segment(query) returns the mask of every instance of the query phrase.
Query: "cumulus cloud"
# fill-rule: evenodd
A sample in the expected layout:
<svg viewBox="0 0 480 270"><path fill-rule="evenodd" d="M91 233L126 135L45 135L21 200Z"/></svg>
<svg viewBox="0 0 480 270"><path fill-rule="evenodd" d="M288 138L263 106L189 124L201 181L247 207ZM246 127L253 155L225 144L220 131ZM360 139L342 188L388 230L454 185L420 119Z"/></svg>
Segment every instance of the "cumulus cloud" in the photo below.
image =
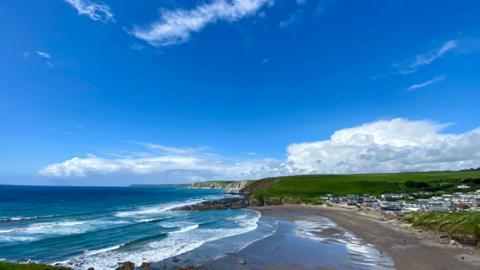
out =
<svg viewBox="0 0 480 270"><path fill-rule="evenodd" d="M412 85L407 88L407 91L414 91L423 88L427 87L437 82L439 82L444 80L447 78L444 76L436 76L438 77L434 77L434 78L421 83L415 84Z"/></svg>
<svg viewBox="0 0 480 270"><path fill-rule="evenodd" d="M147 152L129 154L114 158L106 158L93 155L89 155L85 157L76 157L62 162L49 165L41 170L40 174L45 176L66 178L75 177L84 177L92 175L119 174L150 175L154 174L160 177L160 179L179 179L185 181L194 180L217 179L242 179L250 177L259 177L268 176L263 173L274 171L279 164L276 160L268 159L247 160L243 159L225 157L208 151L203 148L178 148L146 143L142 143Z"/></svg>
<svg viewBox="0 0 480 270"><path fill-rule="evenodd" d="M160 19L149 26L144 28L139 27L135 27L132 34L136 37L147 42L153 46L165 46L180 43L187 41L192 33L201 31L207 25L221 20L231 22L236 21L244 17L255 14L261 8L266 5L273 3L272 0L215 0L212 2L200 5L191 10L185 10L181 9L175 10L168 10L163 12Z"/></svg>
<svg viewBox="0 0 480 270"><path fill-rule="evenodd" d="M77 10L78 14L86 16L95 21L108 22L114 22L114 17L108 5L101 3L95 3L88 0L64 0Z"/></svg>
<svg viewBox="0 0 480 270"><path fill-rule="evenodd" d="M465 133L457 134L441 133L447 125L439 124L429 121L411 121L399 118L396 119L379 121L337 131L327 140L295 144L289 146L287 150L288 156L284 166L291 173L354 173L377 172L418 171L433 170L454 170L480 166L480 128Z"/></svg>
<svg viewBox="0 0 480 270"><path fill-rule="evenodd" d="M448 40L439 47L424 53L416 55L413 59L403 63L392 66L397 70L398 73L403 74L409 74L415 72L420 67L428 65L441 58L446 54L451 51L459 47L461 40Z"/></svg>
<svg viewBox="0 0 480 270"><path fill-rule="evenodd" d="M90 176L131 174L140 177L147 175L155 175L158 182L165 181L194 181L212 179L254 179L263 177L294 174L331 173L356 173L443 170L456 170L480 166L480 128L458 134L442 132L449 124L441 124L426 120L415 121L399 118L388 120L382 120L336 131L329 139L318 141L292 144L287 147L287 155L284 161L268 158L254 158L250 156L246 158L226 157L209 151L205 148L178 148L152 144L143 144L147 151L137 155L130 154L113 158L108 158L91 155L84 157L75 157L65 161L49 165L41 170L40 174L51 177L70 178L81 178Z"/></svg>

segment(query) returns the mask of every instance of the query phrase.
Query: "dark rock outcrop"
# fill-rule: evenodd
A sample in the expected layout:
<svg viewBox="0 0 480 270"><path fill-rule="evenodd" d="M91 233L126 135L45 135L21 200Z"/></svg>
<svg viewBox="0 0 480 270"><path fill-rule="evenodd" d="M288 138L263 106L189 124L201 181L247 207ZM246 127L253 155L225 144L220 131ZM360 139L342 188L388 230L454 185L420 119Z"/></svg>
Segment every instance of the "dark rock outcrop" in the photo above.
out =
<svg viewBox="0 0 480 270"><path fill-rule="evenodd" d="M141 266L142 270L150 270L151 268L150 263L146 262L143 262Z"/></svg>
<svg viewBox="0 0 480 270"><path fill-rule="evenodd" d="M464 245L472 246L476 246L480 243L479 242L473 235L459 234L453 234L452 237L455 240L460 243Z"/></svg>
<svg viewBox="0 0 480 270"><path fill-rule="evenodd" d="M127 262L120 263L118 268L116 269L119 270L134 270L134 263L129 261L125 261Z"/></svg>
<svg viewBox="0 0 480 270"><path fill-rule="evenodd" d="M237 258L236 261L237 263L241 265L245 265L246 263L245 259L241 258Z"/></svg>
<svg viewBox="0 0 480 270"><path fill-rule="evenodd" d="M173 211L199 211L214 210L235 209L244 208L248 206L248 200L244 197L237 197L233 198L226 198L217 200L207 201L201 203L174 208Z"/></svg>

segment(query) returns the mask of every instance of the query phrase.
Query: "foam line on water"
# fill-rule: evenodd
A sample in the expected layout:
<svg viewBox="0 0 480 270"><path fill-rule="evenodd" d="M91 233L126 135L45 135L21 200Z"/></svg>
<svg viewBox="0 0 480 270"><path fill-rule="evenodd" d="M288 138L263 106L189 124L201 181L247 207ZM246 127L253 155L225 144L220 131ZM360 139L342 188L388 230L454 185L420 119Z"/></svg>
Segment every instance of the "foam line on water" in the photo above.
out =
<svg viewBox="0 0 480 270"><path fill-rule="evenodd" d="M183 227L180 229L176 231L170 232L168 233L169 235L181 233L185 233L196 229L200 226L198 224L194 224L192 225L188 225L190 226Z"/></svg>
<svg viewBox="0 0 480 270"><path fill-rule="evenodd" d="M118 262L131 261L138 265L145 261L157 262L171 257L176 256L195 249L203 245L204 243L242 234L252 231L256 229L261 215L257 212L252 211L246 216L244 220L239 220L237 228L217 228L201 229L196 225L192 225L182 228L174 233L168 234L168 237L164 239L147 243L135 250L123 250L120 248L112 250L108 250L103 252L88 256L85 255L71 259L66 265L74 268L81 269L91 267L100 270L116 269Z"/></svg>
<svg viewBox="0 0 480 270"><path fill-rule="evenodd" d="M53 215L51 216L39 216L25 217L21 216L7 217L0 217L0 222L16 221L29 220L34 219L45 218L54 217Z"/></svg>
<svg viewBox="0 0 480 270"><path fill-rule="evenodd" d="M101 249L96 250L86 251L85 254L87 256L92 256L94 255L103 253L111 251L118 249L122 247L122 245L117 245L113 246Z"/></svg>
<svg viewBox="0 0 480 270"><path fill-rule="evenodd" d="M63 221L34 223L24 227L15 227L6 229L0 231L0 242L25 242L38 240L44 238L55 236L60 236L84 233L86 232L104 228L114 225L125 224L129 222L118 220L65 220Z"/></svg>
<svg viewBox="0 0 480 270"><path fill-rule="evenodd" d="M200 198L183 201L178 201L170 203L165 203L152 206L148 206L135 209L134 210L120 211L114 214L117 217L124 218L140 216L149 216L161 214L165 212L169 211L175 208L196 204L211 200L215 200L227 197L232 197L227 195L217 195L207 196Z"/></svg>

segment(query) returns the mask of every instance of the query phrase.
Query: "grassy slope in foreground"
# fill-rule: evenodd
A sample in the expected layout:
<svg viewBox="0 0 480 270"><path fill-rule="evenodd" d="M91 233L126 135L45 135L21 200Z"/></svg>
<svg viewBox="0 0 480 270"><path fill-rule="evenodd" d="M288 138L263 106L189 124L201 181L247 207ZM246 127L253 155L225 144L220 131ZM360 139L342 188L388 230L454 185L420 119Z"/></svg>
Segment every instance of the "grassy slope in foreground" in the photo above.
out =
<svg viewBox="0 0 480 270"><path fill-rule="evenodd" d="M409 213L404 219L415 227L430 231L445 232L449 233L453 239L460 241L458 242L474 245L480 241L480 212L454 212L452 213Z"/></svg>
<svg viewBox="0 0 480 270"><path fill-rule="evenodd" d="M0 262L0 270L70 270L70 268L58 267L41 264L30 263L26 264L11 263L5 262Z"/></svg>
<svg viewBox="0 0 480 270"><path fill-rule="evenodd" d="M314 198L329 193L337 195L356 194L366 194L379 195L383 193L395 193L423 191L444 191L451 192L456 190L456 186L462 183L462 179L480 179L480 170L466 170L468 171L445 172L432 172L365 174L325 175L310 175L290 176L262 179L250 184L246 187L245 191L253 193L256 200L273 201L283 198L303 201L308 203ZM406 181L421 182L428 184L421 189L405 185Z"/></svg>

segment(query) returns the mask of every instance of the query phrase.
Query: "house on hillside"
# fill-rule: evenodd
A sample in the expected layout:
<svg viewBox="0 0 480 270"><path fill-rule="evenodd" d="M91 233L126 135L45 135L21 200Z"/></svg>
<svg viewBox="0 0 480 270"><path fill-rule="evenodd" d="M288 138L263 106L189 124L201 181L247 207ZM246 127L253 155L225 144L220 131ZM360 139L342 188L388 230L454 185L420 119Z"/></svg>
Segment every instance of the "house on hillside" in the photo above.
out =
<svg viewBox="0 0 480 270"><path fill-rule="evenodd" d="M396 200L401 199L407 196L404 195L406 194L382 194L381 197L382 199L387 200Z"/></svg>
<svg viewBox="0 0 480 270"><path fill-rule="evenodd" d="M422 207L422 210L426 212L451 212L456 210L456 207L452 204L445 203L443 202L431 202Z"/></svg>

